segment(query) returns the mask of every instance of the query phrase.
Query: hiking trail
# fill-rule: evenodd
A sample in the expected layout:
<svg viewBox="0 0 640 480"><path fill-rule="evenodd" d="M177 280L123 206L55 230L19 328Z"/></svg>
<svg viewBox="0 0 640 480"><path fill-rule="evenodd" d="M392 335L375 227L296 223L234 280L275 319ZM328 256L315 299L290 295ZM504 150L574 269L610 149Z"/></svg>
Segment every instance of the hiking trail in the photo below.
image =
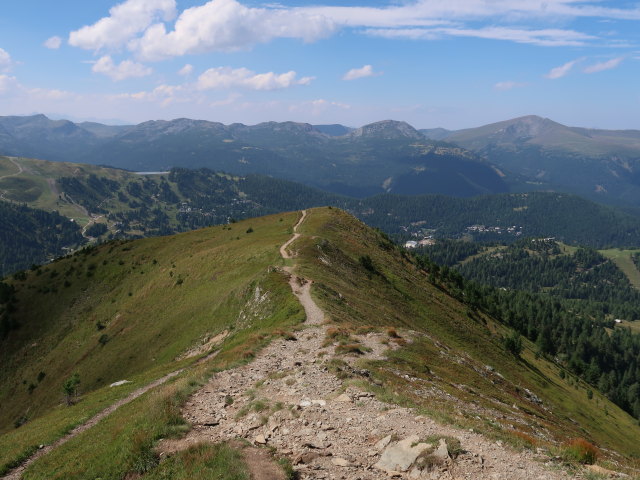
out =
<svg viewBox="0 0 640 480"><path fill-rule="evenodd" d="M170 455L201 442L214 443L244 439L254 445L272 447L276 456L288 458L300 479L384 480L392 476L405 479L470 479L551 480L572 478L552 464L546 455L530 451L518 452L475 433L440 424L428 417L418 416L410 409L384 403L331 373L329 367L335 345L326 342L325 316L311 296L312 280L296 276L294 265L282 268L290 278L290 286L306 312L306 328L296 333L297 339L276 339L261 351L250 364L218 373L188 400L182 414L194 426L183 439L161 441L158 448L161 455ZM389 346L382 343L386 336L380 333L370 333L356 337L372 350L359 358L383 358ZM308 215L304 209L291 237L279 250L285 260L296 259L288 250L301 235L298 230ZM451 436L460 440L463 453L450 451L444 440L423 440L433 437ZM267 475L249 465L253 478L259 480L281 478ZM354 371L358 371L354 357L340 356Z"/></svg>

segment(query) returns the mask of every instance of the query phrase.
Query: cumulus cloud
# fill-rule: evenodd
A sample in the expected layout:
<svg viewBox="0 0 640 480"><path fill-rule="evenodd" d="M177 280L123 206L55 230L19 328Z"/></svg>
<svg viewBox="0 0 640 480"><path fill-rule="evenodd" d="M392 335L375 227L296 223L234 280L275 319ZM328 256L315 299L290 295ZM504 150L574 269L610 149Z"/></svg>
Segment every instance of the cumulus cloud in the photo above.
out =
<svg viewBox="0 0 640 480"><path fill-rule="evenodd" d="M590 74L612 69L616 68L623 61L624 57L619 57L612 59L589 66L584 69L584 73Z"/></svg>
<svg viewBox="0 0 640 480"><path fill-rule="evenodd" d="M287 88L299 85L309 85L314 77L303 77L297 80L297 73L294 71L278 74L271 72L257 74L249 69L243 68L234 69L230 67L220 67L209 69L199 76L196 87L200 90L243 88L253 90L273 90Z"/></svg>
<svg viewBox="0 0 640 480"><path fill-rule="evenodd" d="M128 78L137 77L142 77L152 74L152 69L144 65L128 60L123 61L116 65L111 56L107 55L102 57L94 63L92 70L93 72L103 74L108 76L115 81L120 81Z"/></svg>
<svg viewBox="0 0 640 480"><path fill-rule="evenodd" d="M121 47L136 35L142 32L153 23L158 20L168 21L175 17L176 11L175 0L128 0L115 6L109 10L109 16L101 19L95 23L81 28L69 34L69 44L78 47L89 50L97 50Z"/></svg>
<svg viewBox="0 0 640 480"><path fill-rule="evenodd" d="M409 38L425 40L459 36L500 40L544 46L583 46L602 39L584 32L557 28L559 18L565 24L579 18L592 18L604 21L615 19L640 20L640 7L614 8L589 0L549 0L541 1L519 0L409 0L382 7L336 6L288 7L278 4L260 7L248 6L237 0L210 0L183 10L174 23L170 23L176 16L176 0L127 0L111 8L108 16L69 34L69 44L91 50L116 49L126 47L144 61L156 61L189 54L247 49L259 43L265 43L277 38L291 38L311 42L330 35L343 27L387 38ZM628 41L607 36L606 43L610 45ZM483 26L480 22L492 22Z"/></svg>
<svg viewBox="0 0 640 480"><path fill-rule="evenodd" d="M62 41L61 37L57 36L53 36L49 38L42 44L47 48L50 49L59 49L62 43Z"/></svg>
<svg viewBox="0 0 640 480"><path fill-rule="evenodd" d="M148 60L159 60L176 56L214 51L231 51L248 48L258 43L264 43L276 38L295 38L310 42L326 36L334 31L334 24L324 16L306 13L295 9L273 8L249 8L234 0L212 0L202 5L184 10L177 19L173 30L168 32L163 23L157 23L148 28L142 37L131 41L130 46L142 58Z"/></svg>
<svg viewBox="0 0 640 480"><path fill-rule="evenodd" d="M551 79L558 79L563 77L567 75L576 64L583 59L576 59L578 60L573 60L552 69L545 75L546 78Z"/></svg>
<svg viewBox="0 0 640 480"><path fill-rule="evenodd" d="M526 85L527 84L518 82L510 81L502 81L504 82L499 82L494 85L494 89L502 91L505 91L526 86Z"/></svg>
<svg viewBox="0 0 640 480"><path fill-rule="evenodd" d="M0 49L0 72L4 72L9 71L13 63L11 57L8 52L1 48Z"/></svg>
<svg viewBox="0 0 640 480"><path fill-rule="evenodd" d="M381 72L374 72L372 65L365 65L360 68L354 68L350 70L344 74L343 79L348 81L357 79L362 78L374 76L378 76L382 74Z"/></svg>
<svg viewBox="0 0 640 480"><path fill-rule="evenodd" d="M182 76L186 76L190 75L193 71L193 66L190 64L185 64L178 72L178 74Z"/></svg>

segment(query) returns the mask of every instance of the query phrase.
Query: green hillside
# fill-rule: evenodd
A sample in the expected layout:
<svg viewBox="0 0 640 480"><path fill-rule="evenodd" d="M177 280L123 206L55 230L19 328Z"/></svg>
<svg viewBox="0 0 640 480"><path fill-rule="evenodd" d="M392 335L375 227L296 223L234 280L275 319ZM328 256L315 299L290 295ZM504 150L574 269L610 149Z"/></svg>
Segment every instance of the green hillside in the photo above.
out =
<svg viewBox="0 0 640 480"><path fill-rule="evenodd" d="M134 389L179 368L186 368L172 380L124 406L93 427L34 462L23 478L122 478L136 471L157 479L170 464L160 462L152 447L159 438L178 437L191 427L179 414L188 397L212 372L252 360L273 335L294 339L305 314L290 289L283 264L295 268L298 275L314 282L311 292L327 317L327 356L318 358L318 368L336 372L344 381L373 392L381 401L417 408L416 412L524 449L539 447L553 456L560 453L569 439L585 438L599 446L610 467L622 468L638 455L638 423L596 391L588 395L589 386L560 366L534 354L536 348L526 340L520 356L508 352L503 344L510 331L483 311L454 299L455 288L442 278L431 284L429 273L380 234L339 209L312 209L298 230L302 235L288 248L298 257L284 261L278 250L291 236L298 213L280 214L172 236L124 242L116 241L93 247L8 281L14 288L12 307L7 311L16 326L0 344L2 371L0 379L0 465L7 466L34 451L33 445L47 444ZM385 361L364 357L356 370L347 366L345 353L368 351L361 336L376 331L398 346ZM76 373L80 376L80 396L72 407L65 406L62 385ZM189 451L172 458L186 468L208 456L188 460ZM119 380L133 381L119 387L108 387ZM215 357L203 357L213 351L220 351Z"/></svg>
<svg viewBox="0 0 640 480"><path fill-rule="evenodd" d="M343 208L371 225L407 240L413 235L432 235L438 238L472 237L476 240L510 242L521 236L555 237L567 243L588 245L594 247L634 247L640 244L640 222L636 216L567 194L545 193L485 195L466 199L439 195L402 196L386 194L360 199L333 194L289 181L258 175L236 176L204 169L173 169L165 174L139 175L131 172L88 165L0 157L0 168L12 173L13 177L0 179L0 189L4 189L4 198L17 203L25 202L24 191L30 191L29 207L59 212L83 226L85 237L126 238L169 234L287 210L329 205ZM7 184L8 180L22 182L20 190Z"/></svg>

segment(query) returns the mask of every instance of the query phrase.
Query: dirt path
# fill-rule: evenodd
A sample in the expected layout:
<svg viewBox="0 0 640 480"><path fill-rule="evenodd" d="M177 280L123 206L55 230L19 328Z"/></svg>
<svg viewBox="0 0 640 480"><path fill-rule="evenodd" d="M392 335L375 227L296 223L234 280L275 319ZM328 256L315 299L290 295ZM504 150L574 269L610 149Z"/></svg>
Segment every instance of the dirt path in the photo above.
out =
<svg viewBox="0 0 640 480"><path fill-rule="evenodd" d="M6 157L9 161L13 163L18 169L18 172L1 176L0 175L0 180L6 178L21 175L24 171L24 169L22 165L13 157Z"/></svg>
<svg viewBox="0 0 640 480"><path fill-rule="evenodd" d="M94 416L86 422L78 426L62 437L51 444L47 445L40 449L30 457L21 465L0 478L2 480L19 480L26 469L34 462L51 451L67 442L81 433L96 425L100 421L122 406L129 403L142 395L151 389L163 384L183 371L182 369L170 373L144 386L137 389L124 398L111 405Z"/></svg>
<svg viewBox="0 0 640 480"><path fill-rule="evenodd" d="M290 259L294 257L288 251L289 246L299 238L301 234L297 232L299 226L303 223L306 218L307 213L306 210L302 210L300 218L293 228L294 233L292 237L280 247L280 253L283 259Z"/></svg>
<svg viewBox="0 0 640 480"><path fill-rule="evenodd" d="M291 461L300 479L387 480L390 475L410 479L459 479L552 480L570 478L567 474L544 464L549 457L531 452L516 452L472 432L440 424L409 409L386 404L331 373L335 345L326 343L326 332L322 325L325 315L310 296L312 282L294 275L295 267L285 267L293 291L305 309L308 328L298 333L297 340L275 340L260 353L252 363L236 369L220 372L190 398L183 410L183 415L194 426L184 439L162 441L158 450L169 455L200 442L215 443L243 438L257 446L268 446ZM384 358L386 338L380 332L359 336L361 342L374 348L366 355L372 358ZM420 440L432 437L450 436L459 439L464 452L453 459L437 440L428 446ZM287 250L300 235L297 230L306 217L304 211L292 238L280 248L283 259L294 258ZM413 457L408 466L396 463L390 471L388 459ZM340 357L352 371L359 372L354 357ZM422 448L428 466L418 465L416 450ZM425 456L431 450L440 451L440 457Z"/></svg>
<svg viewBox="0 0 640 480"><path fill-rule="evenodd" d="M18 172L1 176L0 175L0 180L7 178L21 175L24 171L24 169L22 165L13 157L5 157L11 162L18 168ZM0 199L5 200L6 191L3 191L0 195Z"/></svg>

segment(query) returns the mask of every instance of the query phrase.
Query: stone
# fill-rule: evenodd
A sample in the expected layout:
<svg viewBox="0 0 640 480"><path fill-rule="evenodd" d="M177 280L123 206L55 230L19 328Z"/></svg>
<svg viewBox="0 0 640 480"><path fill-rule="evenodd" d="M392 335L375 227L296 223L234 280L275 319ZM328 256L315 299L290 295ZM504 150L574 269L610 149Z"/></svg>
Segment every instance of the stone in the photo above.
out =
<svg viewBox="0 0 640 480"><path fill-rule="evenodd" d="M391 472L406 472L413 464L419 455L432 445L425 443L418 443L419 437L415 434L396 443L391 444L385 449L380 458L374 467L391 474Z"/></svg>
<svg viewBox="0 0 640 480"><path fill-rule="evenodd" d="M131 383L131 381L125 380L121 380L110 384L110 388L115 387L123 385L130 383Z"/></svg>
<svg viewBox="0 0 640 480"><path fill-rule="evenodd" d="M348 394L344 393L346 394L342 394L335 399L336 402L340 402L347 403L352 402L352 399Z"/></svg>
<svg viewBox="0 0 640 480"><path fill-rule="evenodd" d="M374 447L379 452L380 452L388 446L391 441L391 435L388 435L377 442Z"/></svg>
<svg viewBox="0 0 640 480"><path fill-rule="evenodd" d="M431 455L441 460L445 461L449 459L449 453L447 445L445 440L440 438L438 447Z"/></svg>
<svg viewBox="0 0 640 480"><path fill-rule="evenodd" d="M320 456L318 453L314 452L306 452L296 456L293 461L293 463L297 465L300 464L308 464Z"/></svg>
<svg viewBox="0 0 640 480"><path fill-rule="evenodd" d="M331 460L331 461L334 465L342 467L348 467L353 466L352 463L345 459L340 457L336 457Z"/></svg>
<svg viewBox="0 0 640 480"><path fill-rule="evenodd" d="M254 443L258 444L263 445L267 443L267 441L264 435L260 434L254 438Z"/></svg>

